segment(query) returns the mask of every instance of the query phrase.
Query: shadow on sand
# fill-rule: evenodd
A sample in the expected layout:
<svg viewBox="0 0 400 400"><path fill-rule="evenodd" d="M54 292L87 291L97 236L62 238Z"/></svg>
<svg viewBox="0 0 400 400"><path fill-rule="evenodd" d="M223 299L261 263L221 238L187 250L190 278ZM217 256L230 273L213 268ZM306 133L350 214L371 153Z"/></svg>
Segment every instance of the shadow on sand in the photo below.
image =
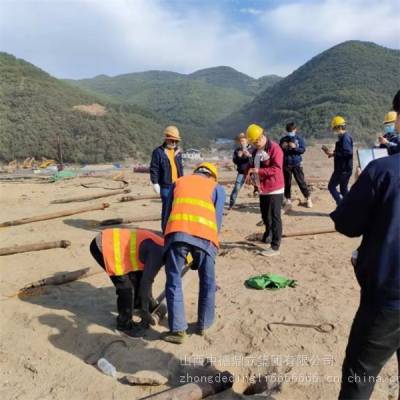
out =
<svg viewBox="0 0 400 400"><path fill-rule="evenodd" d="M69 317L58 313L49 313L39 316L39 322L54 329L47 339L57 348L74 355L86 363L95 365L98 358L104 356L113 364L120 373L132 374L140 370L149 370L158 371L173 381L175 377L170 375L171 368L180 365L180 360L176 359L174 355L155 348L150 348L149 342L159 339L160 333L150 328L143 338L129 338L114 331L116 314L116 299L114 287L94 287L89 282L75 281L75 282L57 287L50 287L40 296L20 296L20 300L54 310L66 310L70 313ZM109 347L105 354L102 352ZM109 346L113 341L117 342ZM163 321L164 326L167 321Z"/></svg>

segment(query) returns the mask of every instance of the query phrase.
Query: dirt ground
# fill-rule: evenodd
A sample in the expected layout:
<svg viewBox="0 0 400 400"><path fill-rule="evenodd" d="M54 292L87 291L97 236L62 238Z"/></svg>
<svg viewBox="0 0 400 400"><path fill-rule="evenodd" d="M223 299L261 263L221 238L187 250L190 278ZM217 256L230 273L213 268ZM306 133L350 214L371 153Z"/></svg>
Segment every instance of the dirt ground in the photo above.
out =
<svg viewBox="0 0 400 400"><path fill-rule="evenodd" d="M88 267L98 268L89 252L88 245L99 229L92 222L110 218L154 215L160 212L161 204L158 200L119 203L116 196L108 198L110 208L63 218L0 229L2 247L45 241L66 239L72 242L71 248L2 256L0 284L1 308L0 374L2 399L89 399L138 399L184 381L187 364L209 357L217 369L233 371L236 381L232 390L209 398L226 399L252 398L240 394L248 385L250 375L271 371L273 365L280 376L275 377L284 381L280 391L271 397L279 400L308 399L336 399L338 394L341 367L350 326L358 304L359 288L349 261L351 253L359 245L359 239L349 239L337 233L283 239L280 256L268 259L246 248L222 249L216 263L218 285L215 323L203 338L193 334L182 346L161 342L158 335L167 329L165 321L141 339L125 339L125 345L114 343L104 356L117 367L119 377L142 370L158 371L170 380L167 386L155 387L129 386L103 374L94 366L85 362L89 355L98 354L105 345L120 337L114 331L116 311L114 288L106 274L102 272L84 279L60 286L49 288L33 296L19 297L14 294L26 284L57 273ZM83 203L49 204L52 200L106 191L99 188L82 188L81 182L98 182L100 186L111 181L92 178L77 178L56 183L0 183L1 199L0 222L93 204L103 203L101 199ZM283 216L284 232L333 228L329 214L334 208L334 202L322 185L313 192L314 208L308 209L296 204L291 213ZM249 188L243 188L237 203L248 207L233 209L223 220L222 242L242 241L249 234L262 231L256 224L260 219L257 203ZM298 280L298 287L275 291L258 291L245 288L244 281L251 276L268 272L280 274ZM397 364L394 358L383 369L372 398L378 400L395 399L398 386L394 379L397 373ZM305 155L306 176L328 180L332 165L318 149L312 148ZM188 322L196 322L198 283L197 273L190 271L184 278L185 303ZM128 173L129 187L133 193L152 194L147 175ZM312 324L330 323L335 326L332 332L322 333L310 328L267 324L273 322ZM163 270L157 278L154 289L156 295L163 289L165 278ZM159 221L138 224L141 228L159 229ZM223 178L234 178L234 172L222 172ZM233 187L225 186L228 194ZM295 197L300 197L297 187Z"/></svg>

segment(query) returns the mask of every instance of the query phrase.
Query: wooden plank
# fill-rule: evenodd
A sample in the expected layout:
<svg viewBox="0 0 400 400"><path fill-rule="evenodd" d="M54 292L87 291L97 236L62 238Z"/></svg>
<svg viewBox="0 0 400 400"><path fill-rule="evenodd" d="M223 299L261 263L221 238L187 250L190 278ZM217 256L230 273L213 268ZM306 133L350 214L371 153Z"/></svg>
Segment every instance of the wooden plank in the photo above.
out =
<svg viewBox="0 0 400 400"><path fill-rule="evenodd" d="M0 248L0 256L2 256L20 253L45 250L56 248L66 248L70 246L72 242L65 240L59 240L61 241L46 242L24 245L18 245L12 246L5 248Z"/></svg>
<svg viewBox="0 0 400 400"><path fill-rule="evenodd" d="M129 189L122 189L120 190L115 190L114 192L98 193L100 194L82 196L78 197L62 199L52 201L51 204L61 204L73 202L80 202L93 200L101 198L108 197L121 194L126 194L131 192L131 190Z"/></svg>
<svg viewBox="0 0 400 400"><path fill-rule="evenodd" d="M194 377L193 381L200 381L197 383L190 383L155 394L142 398L142 400L200 400L212 395L216 394L231 388L234 380L232 373L225 371L214 375Z"/></svg>
<svg viewBox="0 0 400 400"><path fill-rule="evenodd" d="M100 205L96 205L80 208L51 213L38 216L30 217L17 220L8 221L0 223L0 227L6 227L20 225L30 223L58 218L77 214L92 211L99 210L103 210L111 205L107 203L103 203Z"/></svg>

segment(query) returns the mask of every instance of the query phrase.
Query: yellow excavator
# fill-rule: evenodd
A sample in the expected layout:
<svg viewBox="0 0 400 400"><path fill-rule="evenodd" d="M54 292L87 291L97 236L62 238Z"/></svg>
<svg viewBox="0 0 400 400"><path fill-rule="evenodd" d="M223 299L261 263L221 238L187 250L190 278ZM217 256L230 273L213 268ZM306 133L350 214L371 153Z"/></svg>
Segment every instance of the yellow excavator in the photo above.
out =
<svg viewBox="0 0 400 400"><path fill-rule="evenodd" d="M22 163L21 168L26 169L32 169L34 165L35 161L35 158L33 157L27 157Z"/></svg>
<svg viewBox="0 0 400 400"><path fill-rule="evenodd" d="M39 168L46 168L52 165L56 164L56 161L52 159L47 159L43 157L42 156L42 160L39 166Z"/></svg>

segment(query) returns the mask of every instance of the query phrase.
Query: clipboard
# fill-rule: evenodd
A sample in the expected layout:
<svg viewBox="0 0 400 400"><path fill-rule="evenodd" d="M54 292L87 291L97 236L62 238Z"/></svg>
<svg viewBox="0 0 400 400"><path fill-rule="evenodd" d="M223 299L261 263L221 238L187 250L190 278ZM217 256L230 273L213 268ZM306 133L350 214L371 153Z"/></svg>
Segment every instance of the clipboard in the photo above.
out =
<svg viewBox="0 0 400 400"><path fill-rule="evenodd" d="M358 149L357 152L358 159L361 170L364 170L367 165L372 161L376 159L382 158L388 156L388 152L386 148L370 148L368 149Z"/></svg>

